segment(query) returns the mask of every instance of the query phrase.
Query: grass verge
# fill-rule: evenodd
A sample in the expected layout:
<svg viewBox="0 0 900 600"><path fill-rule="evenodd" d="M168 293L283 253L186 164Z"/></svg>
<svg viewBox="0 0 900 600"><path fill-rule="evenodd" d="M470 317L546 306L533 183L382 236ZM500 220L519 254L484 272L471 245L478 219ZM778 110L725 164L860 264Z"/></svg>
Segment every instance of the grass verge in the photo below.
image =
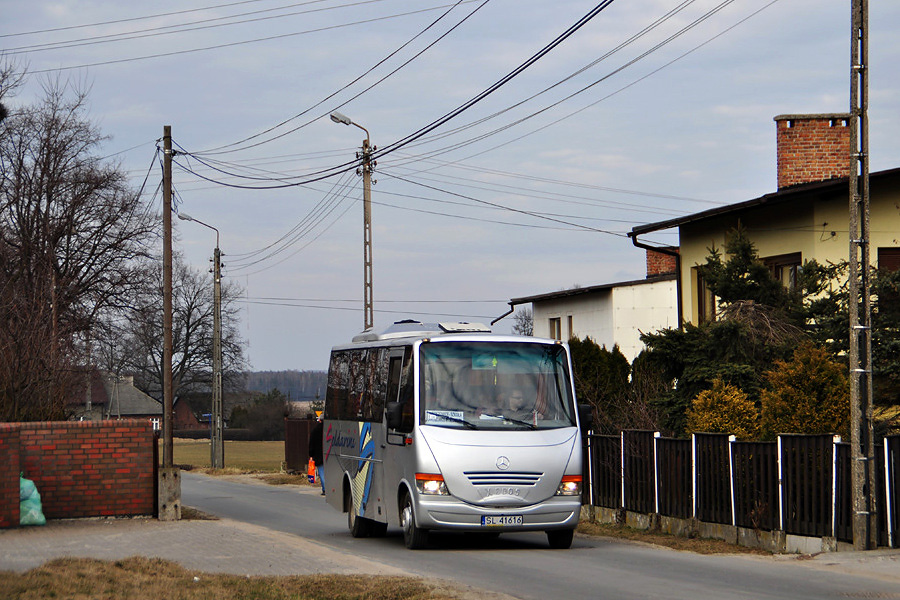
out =
<svg viewBox="0 0 900 600"><path fill-rule="evenodd" d="M320 575L281 577L255 577L198 573L187 570L175 563L159 559L134 557L116 561L68 558L54 560L25 573L0 572L0 589L7 600L32 600L48 598L64 598L76 600L100 600L134 598L165 598L169 600L251 600L456 600L463 597L452 589L409 577L358 576L350 575Z"/></svg>

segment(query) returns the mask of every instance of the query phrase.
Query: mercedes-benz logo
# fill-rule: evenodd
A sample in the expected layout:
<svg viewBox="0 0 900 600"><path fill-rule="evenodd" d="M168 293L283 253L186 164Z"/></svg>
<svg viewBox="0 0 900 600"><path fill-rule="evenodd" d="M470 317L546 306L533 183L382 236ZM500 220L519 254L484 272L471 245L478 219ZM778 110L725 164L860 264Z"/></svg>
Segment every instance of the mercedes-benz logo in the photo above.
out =
<svg viewBox="0 0 900 600"><path fill-rule="evenodd" d="M505 456L498 456L496 463L497 468L501 470L505 470L509 468L510 464L509 458Z"/></svg>

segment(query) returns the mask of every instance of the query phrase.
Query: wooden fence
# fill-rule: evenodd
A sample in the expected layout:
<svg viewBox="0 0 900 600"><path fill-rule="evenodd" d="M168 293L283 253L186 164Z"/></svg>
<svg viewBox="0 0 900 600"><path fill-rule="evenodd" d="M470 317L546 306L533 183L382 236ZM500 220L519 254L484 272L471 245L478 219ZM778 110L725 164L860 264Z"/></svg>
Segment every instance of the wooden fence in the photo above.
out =
<svg viewBox="0 0 900 600"><path fill-rule="evenodd" d="M775 442L739 442L732 436L720 434L695 434L689 439L669 439L648 431L624 431L618 436L588 435L586 476L590 484L585 498L595 506L723 524L768 531L780 530L790 534L814 537L832 537L842 541L852 542L852 504L849 445L832 435L780 435ZM900 436L887 436L877 448L875 466L878 484L876 494L879 545L900 548L900 472Z"/></svg>

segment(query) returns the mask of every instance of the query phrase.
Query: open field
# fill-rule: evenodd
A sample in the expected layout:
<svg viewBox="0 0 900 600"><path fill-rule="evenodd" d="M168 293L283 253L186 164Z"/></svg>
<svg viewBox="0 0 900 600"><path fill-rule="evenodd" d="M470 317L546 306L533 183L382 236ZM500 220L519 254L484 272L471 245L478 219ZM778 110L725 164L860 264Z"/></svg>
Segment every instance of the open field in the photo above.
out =
<svg viewBox="0 0 900 600"><path fill-rule="evenodd" d="M212 598L223 600L253 599L262 600L452 600L466 597L460 591L417 578L334 575L321 575L282 577L258 577L197 573L165 560L134 557L124 560L110 561L76 558L56 559L25 573L0 572L0 587L4 599L23 600L50 598L68 598L84 600L105 600L135 598L165 598L173 600L206 600Z"/></svg>
<svg viewBox="0 0 900 600"><path fill-rule="evenodd" d="M235 441L225 440L224 445L224 457L226 470L230 472L277 473L281 471L284 458L284 441ZM173 462L183 468L200 469L208 469L210 465L210 445L209 440L192 440L179 438L173 440ZM160 447L160 458L162 452Z"/></svg>

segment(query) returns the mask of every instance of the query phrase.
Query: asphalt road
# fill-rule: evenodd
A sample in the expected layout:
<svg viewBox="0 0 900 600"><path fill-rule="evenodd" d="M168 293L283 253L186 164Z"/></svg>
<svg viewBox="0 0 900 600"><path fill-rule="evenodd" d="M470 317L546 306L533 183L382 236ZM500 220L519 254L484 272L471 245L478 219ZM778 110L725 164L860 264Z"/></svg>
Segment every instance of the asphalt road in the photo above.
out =
<svg viewBox="0 0 900 600"><path fill-rule="evenodd" d="M345 514L332 510L316 492L307 487L255 485L185 473L182 482L182 503L205 512L303 537L338 550L338 554L352 554L405 570L412 575L447 579L527 600L582 598L624 599L653 598L696 600L711 599L799 599L900 598L899 582L810 567L791 557L704 556L602 538L577 536L570 550L549 550L544 533L505 534L494 540L455 534L432 534L429 549L414 551L406 550L399 529L390 529L384 538L353 539L348 533Z"/></svg>

